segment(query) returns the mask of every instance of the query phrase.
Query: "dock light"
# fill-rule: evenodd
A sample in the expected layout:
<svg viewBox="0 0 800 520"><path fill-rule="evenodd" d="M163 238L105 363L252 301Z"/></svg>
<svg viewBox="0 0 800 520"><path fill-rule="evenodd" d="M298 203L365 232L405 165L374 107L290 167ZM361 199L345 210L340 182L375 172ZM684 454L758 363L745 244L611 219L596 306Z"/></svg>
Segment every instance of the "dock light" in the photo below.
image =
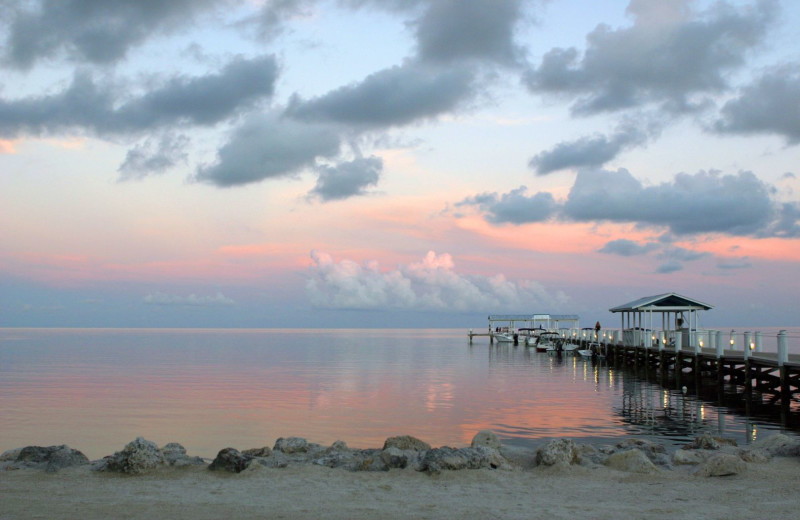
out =
<svg viewBox="0 0 800 520"><path fill-rule="evenodd" d="M755 348L755 342L752 342L752 340L749 346L749 347L752 352Z"/></svg>
<svg viewBox="0 0 800 520"><path fill-rule="evenodd" d="M730 337L730 343L731 347L733 347L735 343L735 330L731 330Z"/></svg>
<svg viewBox="0 0 800 520"><path fill-rule="evenodd" d="M699 344L700 348L703 348L704 344L704 342L701 338L701 340L699 340Z"/></svg>

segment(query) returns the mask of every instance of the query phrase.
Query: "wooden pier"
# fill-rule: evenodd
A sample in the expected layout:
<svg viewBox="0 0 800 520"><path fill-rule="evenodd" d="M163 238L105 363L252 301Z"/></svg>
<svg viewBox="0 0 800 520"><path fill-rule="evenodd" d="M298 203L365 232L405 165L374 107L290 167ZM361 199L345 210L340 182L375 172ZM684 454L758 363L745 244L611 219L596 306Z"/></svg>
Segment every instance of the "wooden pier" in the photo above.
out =
<svg viewBox="0 0 800 520"><path fill-rule="evenodd" d="M759 352L741 349L703 348L698 346L676 347L667 345L663 341L636 345L616 338L627 337L618 330L600 333L600 342L591 333L584 335L577 328L574 334L562 337L563 342L578 345L578 349L595 349L599 356L592 359L611 367L633 371L639 376L667 388L688 391L692 394L722 404L723 397L729 401L733 398L746 414L757 409L771 416L781 415L781 422L788 426L791 421L800 427L800 354L789 354L786 337L777 336L779 352ZM470 337L491 337L491 334L470 332ZM788 420L790 411L793 416L792 421Z"/></svg>
<svg viewBox="0 0 800 520"><path fill-rule="evenodd" d="M687 386L693 389L693 393L699 394L701 387L716 386L722 396L722 388L734 388L737 394L747 403L778 405L785 410L800 409L800 380L800 354L788 354L788 337L783 330L777 336L777 352L762 351L762 336L760 332L744 332L739 336L733 329L723 337L722 331L699 328L699 313L712 309L711 305L674 293L668 293L642 298L608 310L621 316L621 329L601 331L599 321L595 328L577 328L577 316L558 316L563 320L574 319L574 328L564 329L548 320L546 329L558 332L563 343L576 344L582 349L592 350L611 366L619 367L626 366L642 372L649 379L652 374L662 385L673 384L679 390ZM489 316L489 328L487 333L478 334L470 330L469 337L488 336L492 342L493 325L506 320L512 327L516 323L550 315L506 316Z"/></svg>
<svg viewBox="0 0 800 520"><path fill-rule="evenodd" d="M800 396L800 354L761 352L748 352L740 350L724 350L719 353L716 349L702 348L691 348L671 349L648 346L625 345L621 342L609 342L599 345L609 365L633 367L655 375L662 381L669 380L674 382L677 388L688 384L691 388L714 382L719 386L735 386L739 394L748 399L757 399L765 404L775 404L789 407L794 396Z"/></svg>

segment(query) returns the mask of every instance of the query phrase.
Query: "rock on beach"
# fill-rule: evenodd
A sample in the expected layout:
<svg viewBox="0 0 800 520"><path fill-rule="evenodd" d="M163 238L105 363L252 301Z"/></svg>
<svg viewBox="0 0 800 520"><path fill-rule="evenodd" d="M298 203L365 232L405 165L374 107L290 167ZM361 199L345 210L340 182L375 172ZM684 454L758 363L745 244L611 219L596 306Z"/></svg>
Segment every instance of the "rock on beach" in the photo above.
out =
<svg viewBox="0 0 800 520"><path fill-rule="evenodd" d="M94 464L94 469L101 471L116 472L130 474L143 474L166 466L182 467L205 464L202 458L188 456L184 447L178 443L169 443L162 448L158 448L157 443L138 437L129 443L120 451L108 456Z"/></svg>
<svg viewBox="0 0 800 520"><path fill-rule="evenodd" d="M382 449L350 449L344 441L337 441L327 448L300 437L279 438L271 449L267 446L240 451L231 447L222 449L208 466L208 470L235 473L262 468L285 468L289 466L315 465L343 469L354 472L384 472L392 470L409 470L437 476L447 470L486 469L535 471L536 467L556 467L566 469L578 465L590 468L605 467L632 474L651 474L667 470L681 470L698 477L715 477L737 475L746 472L749 464L764 464L774 457L797 457L800 453L800 441L785 435L777 435L741 449L732 440L708 435L701 435L669 455L663 445L645 440L627 439L613 446L596 447L586 444L580 444L569 438L547 440L535 450L505 449L496 434L488 430L477 433L469 447L456 448L447 446L434 448L424 441L408 435L387 438ZM0 469L38 469L55 472L64 467L89 464L93 470L134 474L143 474L161 469L206 465L207 461L199 457L190 457L183 446L177 443L170 443L161 448L151 441L139 437L114 454L90 463L83 454L64 445L47 447L30 446L7 451L0 456Z"/></svg>
<svg viewBox="0 0 800 520"><path fill-rule="evenodd" d="M61 469L73 466L89 464L89 459L80 451L70 448L66 445L44 447L38 446L30 446L7 451L0 456L0 462L10 462L7 467L9 469L20 469L27 468L42 469L48 472L55 472Z"/></svg>

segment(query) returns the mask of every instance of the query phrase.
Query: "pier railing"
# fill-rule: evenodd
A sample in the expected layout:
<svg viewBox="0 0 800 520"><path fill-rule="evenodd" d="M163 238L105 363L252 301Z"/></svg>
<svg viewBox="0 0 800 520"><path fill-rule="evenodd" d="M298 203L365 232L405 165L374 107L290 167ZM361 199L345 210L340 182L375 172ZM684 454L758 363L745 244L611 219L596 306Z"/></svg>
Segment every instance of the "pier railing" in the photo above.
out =
<svg viewBox="0 0 800 520"><path fill-rule="evenodd" d="M766 334L759 331L747 331L704 329L663 330L642 328L597 330L588 329L563 329L556 331L563 341L579 345L580 357L589 358L582 349L589 350L592 359L603 357L615 366L629 366L659 373L663 384L665 375L673 374L676 387L686 393L687 387L682 385L691 381L698 388L702 379L715 379L720 390L724 385L734 385L748 403L759 398L761 403L780 404L783 413L797 406L800 393L800 335L791 335L785 330ZM523 344L519 342L525 334L537 334L535 330L515 331L514 345Z"/></svg>
<svg viewBox="0 0 800 520"><path fill-rule="evenodd" d="M689 329L667 330L643 328L615 329L564 328L556 331L562 339L570 343L585 345L592 343L618 347L643 348L649 350L661 350L709 355L721 357L738 352L744 359L763 357L775 359L781 364L787 362L790 354L800 354L800 335L790 334L784 330L766 333L758 330L714 329ZM470 339L474 336L491 336L491 332L487 334L476 333L470 329Z"/></svg>
<svg viewBox="0 0 800 520"><path fill-rule="evenodd" d="M745 359L761 357L777 358L779 365L787 362L790 354L800 354L800 336L790 334L784 330L774 333L766 333L756 330L735 330L706 329L692 330L686 329L670 330L634 328L632 329L563 329L559 331L562 338L568 342L580 344L596 343L603 345L644 348L650 350L689 351L698 354L716 354L718 358L738 351Z"/></svg>

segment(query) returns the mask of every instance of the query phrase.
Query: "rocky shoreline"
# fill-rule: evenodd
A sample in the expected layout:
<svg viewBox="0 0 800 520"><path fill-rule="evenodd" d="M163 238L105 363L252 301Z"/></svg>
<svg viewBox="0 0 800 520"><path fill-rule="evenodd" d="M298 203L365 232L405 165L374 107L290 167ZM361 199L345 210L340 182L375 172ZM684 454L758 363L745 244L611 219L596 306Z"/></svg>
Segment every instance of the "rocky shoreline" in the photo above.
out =
<svg viewBox="0 0 800 520"><path fill-rule="evenodd" d="M670 454L662 444L630 438L615 445L596 447L566 438L546 441L533 450L503 446L492 431L481 431L473 439L469 448L432 447L427 443L411 436L401 436L388 438L381 449L352 449L340 440L327 447L312 443L301 437L279 438L273 446L242 450L228 447L221 450L213 460L188 455L185 448L177 443L170 443L160 448L154 443L140 437L129 443L121 451L92 462L82 453L65 445L45 447L31 446L9 450L0 455L0 471L34 469L52 472L75 466L88 466L92 471L139 475L168 468L205 467L210 471L234 473L250 472L265 468L286 468L292 466L319 466L355 472L385 472L395 469L409 469L431 475L438 475L445 471L476 469L524 471L540 467L574 467L597 468L604 467L631 474L652 474L665 471L684 471L694 476L705 477L731 476L745 472L750 464L765 464L775 457L800 457L800 440L779 434L741 448L734 440L705 434Z"/></svg>

